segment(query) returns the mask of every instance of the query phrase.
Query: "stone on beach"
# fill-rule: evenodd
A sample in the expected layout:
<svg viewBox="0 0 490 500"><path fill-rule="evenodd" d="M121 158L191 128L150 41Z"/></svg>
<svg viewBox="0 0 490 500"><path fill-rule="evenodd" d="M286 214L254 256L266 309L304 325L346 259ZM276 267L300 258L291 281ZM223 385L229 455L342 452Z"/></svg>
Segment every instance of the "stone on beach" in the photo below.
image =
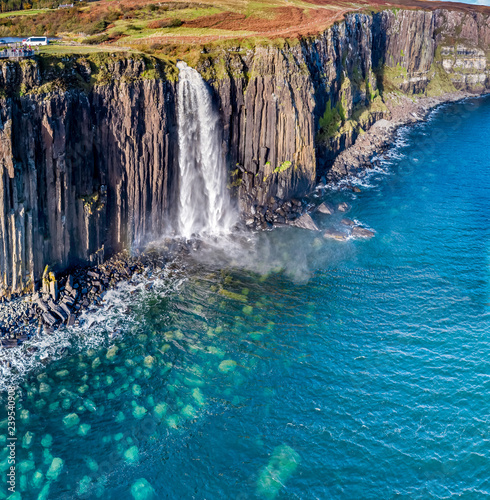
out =
<svg viewBox="0 0 490 500"><path fill-rule="evenodd" d="M318 227L311 217L308 213L305 213L298 218L291 222L291 226L292 225L299 228L315 231L317 231L320 229Z"/></svg>

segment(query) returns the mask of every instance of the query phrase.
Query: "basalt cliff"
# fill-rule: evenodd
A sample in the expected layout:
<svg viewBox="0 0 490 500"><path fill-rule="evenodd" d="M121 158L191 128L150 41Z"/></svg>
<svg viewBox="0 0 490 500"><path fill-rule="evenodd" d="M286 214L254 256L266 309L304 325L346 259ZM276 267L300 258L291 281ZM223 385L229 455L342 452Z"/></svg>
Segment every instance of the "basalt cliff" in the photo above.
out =
<svg viewBox="0 0 490 500"><path fill-rule="evenodd" d="M0 62L0 295L31 289L48 264L60 270L74 264L99 261L112 252L170 231L175 217L175 195L178 185L178 161L176 69L173 65L147 55L104 54ZM222 150L229 166L229 187L241 211L246 213L268 204L271 197L286 199L306 195L329 170L338 154L349 146L375 122L388 114L383 98L391 95L436 95L457 91L484 93L490 88L490 15L456 10L394 10L365 14L353 14L314 37L282 43L208 51L204 47L196 67L210 87L221 116L223 131Z"/></svg>

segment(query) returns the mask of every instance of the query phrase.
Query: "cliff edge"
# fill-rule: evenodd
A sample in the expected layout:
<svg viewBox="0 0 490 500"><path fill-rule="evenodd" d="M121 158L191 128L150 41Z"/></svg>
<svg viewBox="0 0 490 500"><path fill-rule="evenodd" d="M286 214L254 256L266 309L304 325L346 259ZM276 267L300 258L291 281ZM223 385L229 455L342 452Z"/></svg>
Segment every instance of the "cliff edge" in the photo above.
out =
<svg viewBox="0 0 490 500"><path fill-rule="evenodd" d="M178 164L176 110L176 70L174 64L154 57L121 53L42 58L17 62L0 61L0 296L30 290L48 264L62 269L74 264L100 261L108 254L170 230L174 219ZM230 166L229 187L243 212L248 213L268 204L272 197L287 199L304 195L312 189L320 177L328 174L336 158L380 118L389 118L386 96L438 96L450 92L485 93L490 87L490 22L488 13L441 9L430 11L392 9L370 14L351 14L319 35L289 41L202 51L195 66L211 87L223 123L223 152Z"/></svg>

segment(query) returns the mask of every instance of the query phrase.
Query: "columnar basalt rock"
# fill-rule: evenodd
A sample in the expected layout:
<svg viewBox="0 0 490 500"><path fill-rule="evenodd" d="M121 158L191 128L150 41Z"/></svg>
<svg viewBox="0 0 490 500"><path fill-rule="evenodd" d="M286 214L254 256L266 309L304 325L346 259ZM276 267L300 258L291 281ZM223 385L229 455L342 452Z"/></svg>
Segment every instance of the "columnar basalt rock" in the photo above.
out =
<svg viewBox="0 0 490 500"><path fill-rule="evenodd" d="M0 295L31 288L48 264L61 269L78 262L98 262L111 252L171 229L178 182L178 167L175 71L154 59L135 56L68 57L53 64L45 60L0 63ZM242 211L254 215L260 206L273 204L280 220L288 218L283 201L305 195L330 168L336 157L379 119L389 117L382 95L393 93L433 95L450 91L486 92L490 87L490 22L487 14L437 9L433 11L385 10L372 15L351 14L319 35L297 41L245 49L224 49L202 54L196 67L213 89L223 124L223 153L227 158L230 170L229 185Z"/></svg>
<svg viewBox="0 0 490 500"><path fill-rule="evenodd" d="M130 84L97 86L88 94L76 90L48 95L4 99L0 108L0 157L3 163L0 174L0 272L2 289L16 292L31 287L47 263L62 269L77 262L98 262L107 253L127 247L133 242L152 233L160 234L169 226L168 209L172 179L168 166L173 165L175 154L175 122L172 87L164 80L142 80Z"/></svg>

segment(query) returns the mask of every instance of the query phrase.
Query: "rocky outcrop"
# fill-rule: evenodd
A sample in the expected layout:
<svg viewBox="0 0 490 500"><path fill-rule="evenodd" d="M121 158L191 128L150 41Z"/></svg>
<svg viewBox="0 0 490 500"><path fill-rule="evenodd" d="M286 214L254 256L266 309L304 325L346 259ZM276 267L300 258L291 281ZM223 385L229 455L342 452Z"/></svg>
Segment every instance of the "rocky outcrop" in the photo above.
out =
<svg viewBox="0 0 490 500"><path fill-rule="evenodd" d="M244 210L249 211L252 206L266 204L270 197L294 197L308 191L320 177L327 174L336 157L377 121L390 115L382 99L386 92L435 96L454 91L481 93L490 88L490 68L488 64L490 23L488 15L447 10L421 11L392 9L372 15L356 14L346 16L345 22L336 24L317 37L280 47L272 46L242 52L233 50L204 55L197 68L215 87L222 112L225 131L225 142L230 161L238 170L233 182L238 188L238 197Z"/></svg>
<svg viewBox="0 0 490 500"><path fill-rule="evenodd" d="M38 95L33 94L4 99L0 107L0 249L1 289L18 291L30 287L48 263L63 269L73 263L100 261L106 254L125 247L145 235L162 232L168 224L168 209L172 181L170 168L175 162L175 121L172 85L163 79L137 80L130 84L96 86L87 93L77 89Z"/></svg>
<svg viewBox="0 0 490 500"><path fill-rule="evenodd" d="M99 261L110 253L170 229L175 208L173 200L178 184L175 67L157 60L133 55L97 55L90 56L0 63L0 294L31 288L47 264L65 268L74 263ZM280 212L284 200L305 195L330 168L336 157L381 118L390 116L382 96L391 93L438 95L449 91L484 92L490 88L488 57L490 45L490 22L487 14L438 9L433 11L387 10L372 14L353 14L315 37L247 49L240 48L203 50L197 68L213 89L223 124L223 150L230 166L230 187L243 212L268 214L262 207L272 199Z"/></svg>

